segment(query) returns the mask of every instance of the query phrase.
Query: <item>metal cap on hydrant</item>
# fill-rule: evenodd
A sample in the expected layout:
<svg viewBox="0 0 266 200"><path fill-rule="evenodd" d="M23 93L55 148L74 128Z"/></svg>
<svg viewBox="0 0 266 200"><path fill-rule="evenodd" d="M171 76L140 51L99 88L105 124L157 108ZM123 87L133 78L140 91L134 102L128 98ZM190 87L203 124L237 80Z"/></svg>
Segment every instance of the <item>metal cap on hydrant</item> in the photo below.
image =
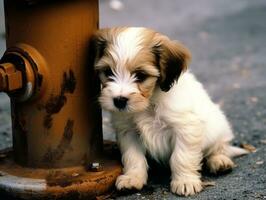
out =
<svg viewBox="0 0 266 200"><path fill-rule="evenodd" d="M89 40L94 31L98 28L98 0L54 1L5 1L6 32L7 40L7 49L0 62L0 91L6 92L10 96L11 102L12 131L13 139L13 149L0 152L0 190L14 196L25 198L62 198L71 196L76 198L87 197L93 198L106 192L113 188L116 177L121 173L121 167L117 157L117 151L115 154L110 148L113 144L103 144L101 110L97 102L97 95L100 89L100 84L93 70L93 66L89 61Z"/></svg>

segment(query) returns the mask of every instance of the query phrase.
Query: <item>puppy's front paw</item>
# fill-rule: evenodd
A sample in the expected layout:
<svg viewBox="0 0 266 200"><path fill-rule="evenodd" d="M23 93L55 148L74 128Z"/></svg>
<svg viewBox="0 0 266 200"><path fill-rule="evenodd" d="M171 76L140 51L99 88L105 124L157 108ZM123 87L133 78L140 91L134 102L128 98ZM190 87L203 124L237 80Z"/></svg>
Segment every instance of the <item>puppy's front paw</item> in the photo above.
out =
<svg viewBox="0 0 266 200"><path fill-rule="evenodd" d="M171 181L171 191L176 194L183 196L195 195L195 194L200 192L202 189L202 183L200 179L196 177L191 178L185 177L178 177L180 178Z"/></svg>
<svg viewBox="0 0 266 200"><path fill-rule="evenodd" d="M127 189L134 189L141 190L146 183L146 179L135 175L121 175L117 178L116 183L116 187L118 190Z"/></svg>

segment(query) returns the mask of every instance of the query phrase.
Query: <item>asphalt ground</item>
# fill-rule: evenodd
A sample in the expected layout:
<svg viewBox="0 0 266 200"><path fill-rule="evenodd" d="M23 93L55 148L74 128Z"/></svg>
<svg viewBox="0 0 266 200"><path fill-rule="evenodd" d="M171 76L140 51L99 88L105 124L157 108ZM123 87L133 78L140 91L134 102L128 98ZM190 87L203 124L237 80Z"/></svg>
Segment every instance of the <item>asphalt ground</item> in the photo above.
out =
<svg viewBox="0 0 266 200"><path fill-rule="evenodd" d="M161 168L152 163L149 178L149 184L141 191L128 193L114 193L110 198L122 200L149 199L226 199L266 199L266 92L266 0L260 0L192 0L188 1L184 0L167 1L155 0L123 0L123 8L115 9L110 6L110 1L102 0L100 4L100 26L105 27L122 26L120 25L149 27L167 35L171 38L181 41L189 47L193 57L190 69L204 85L214 101L220 104L232 125L236 136L234 143L238 145L245 143L255 146L257 151L246 156L235 159L237 166L232 172L219 176L212 176L205 172L202 179L215 182L214 186L208 187L201 193L193 197L179 197L171 193L169 188L170 178L169 170ZM6 95L0 93L0 149L12 145L9 99ZM114 133L109 122L108 113L104 113L104 137L108 139L114 139ZM3 34L4 30L3 7L0 3L0 31L1 35L0 44L0 54L5 50Z"/></svg>

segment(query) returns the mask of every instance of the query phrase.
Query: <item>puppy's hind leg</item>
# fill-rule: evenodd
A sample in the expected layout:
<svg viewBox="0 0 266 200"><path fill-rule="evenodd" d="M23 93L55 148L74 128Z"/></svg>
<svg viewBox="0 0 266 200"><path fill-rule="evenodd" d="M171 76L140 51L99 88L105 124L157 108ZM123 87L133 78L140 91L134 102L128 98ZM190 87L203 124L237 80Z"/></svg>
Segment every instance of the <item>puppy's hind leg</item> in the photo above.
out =
<svg viewBox="0 0 266 200"><path fill-rule="evenodd" d="M147 163L145 156L145 152L143 148L140 143L138 135L136 133L132 133L128 132L130 133L125 133L118 135L118 141L120 148L121 153L122 155L123 171L123 175L121 175L117 178L116 183L116 187L118 190L129 189L136 189L140 190L146 184L148 176L147 173L148 166Z"/></svg>
<svg viewBox="0 0 266 200"><path fill-rule="evenodd" d="M216 153L218 154L213 154L208 157L207 160L206 164L209 169L211 173L215 174L220 173L231 170L235 165L233 161L232 161L230 157L226 156L227 155L220 153Z"/></svg>
<svg viewBox="0 0 266 200"><path fill-rule="evenodd" d="M219 144L215 149L213 149L211 154L206 158L207 160L206 164L210 171L210 172L215 174L225 172L230 170L235 167L235 165L231 158L234 157L246 154L249 153L245 150L237 147L232 146L226 142L226 143Z"/></svg>

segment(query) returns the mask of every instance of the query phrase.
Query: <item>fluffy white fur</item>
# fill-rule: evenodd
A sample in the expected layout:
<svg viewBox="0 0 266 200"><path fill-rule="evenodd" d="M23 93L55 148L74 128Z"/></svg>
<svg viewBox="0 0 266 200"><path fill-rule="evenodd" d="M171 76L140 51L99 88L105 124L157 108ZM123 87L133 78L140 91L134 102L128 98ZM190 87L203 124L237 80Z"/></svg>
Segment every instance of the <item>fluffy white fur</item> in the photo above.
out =
<svg viewBox="0 0 266 200"><path fill-rule="evenodd" d="M245 150L235 147L231 147L229 143L234 137L229 123L224 114L217 104L213 103L209 96L199 81L194 76L191 72L187 71L180 75L178 81L174 83L171 89L167 92L162 91L158 84L159 77L162 72L154 66L149 67L155 72L150 79L144 81L141 85L149 85L150 94L146 99L148 103L137 102L135 95L141 93L139 84L135 82L136 78L127 65L139 56L142 56L140 51L145 47L143 43L144 37L151 37L154 41L154 37L142 32L148 30L141 28L122 28L112 33L113 29L103 31L109 33L109 37L105 36L101 38L107 40L107 44L103 58L99 58L95 61L96 69L100 69L105 64L112 65L113 74L109 77L109 81L101 78L103 85L103 90L100 99L103 108L111 111L112 115L112 123L115 129L117 135L117 139L122 155L123 171L123 175L119 176L116 182L117 189L141 189L147 182L148 175L147 174L148 166L145 155L150 154L155 160L169 164L172 172L171 191L179 195L192 195L202 190L202 185L200 173L202 159L206 158L209 169L214 173L233 168L234 164L231 157L247 153ZM113 98L118 96L124 96L129 99L127 107L122 111L116 108L113 103ZM111 56L112 64L110 64L108 60Z"/></svg>

